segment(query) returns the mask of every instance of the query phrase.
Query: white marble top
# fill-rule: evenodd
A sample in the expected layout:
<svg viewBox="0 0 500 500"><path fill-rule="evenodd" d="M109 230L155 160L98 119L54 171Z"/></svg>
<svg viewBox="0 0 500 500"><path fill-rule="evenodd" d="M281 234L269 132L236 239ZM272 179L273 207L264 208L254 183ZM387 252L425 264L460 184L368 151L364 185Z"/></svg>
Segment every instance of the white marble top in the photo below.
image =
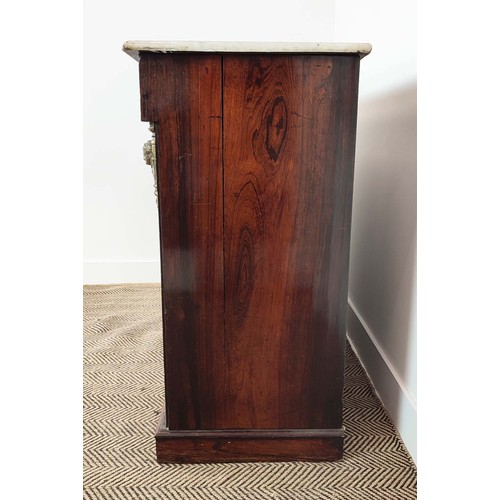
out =
<svg viewBox="0 0 500 500"><path fill-rule="evenodd" d="M345 43L301 42L218 42L212 41L208 42L194 41L126 41L123 46L123 50L136 60L139 60L139 52L158 52L162 53L179 52L254 53L312 53L327 54L358 54L361 58L369 54L372 48L370 44L366 43Z"/></svg>

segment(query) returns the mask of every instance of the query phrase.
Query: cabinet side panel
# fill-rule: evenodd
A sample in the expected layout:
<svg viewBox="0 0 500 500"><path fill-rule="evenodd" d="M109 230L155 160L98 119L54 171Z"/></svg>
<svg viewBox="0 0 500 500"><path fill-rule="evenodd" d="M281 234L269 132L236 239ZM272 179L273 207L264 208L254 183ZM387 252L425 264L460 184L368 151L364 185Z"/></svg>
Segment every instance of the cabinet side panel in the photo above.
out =
<svg viewBox="0 0 500 500"><path fill-rule="evenodd" d="M221 427L244 428L337 428L341 426L348 269L359 64L358 56L297 55L285 56L224 55L223 60L224 84L224 246L226 301L225 363L225 399L217 421Z"/></svg>
<svg viewBox="0 0 500 500"><path fill-rule="evenodd" d="M143 118L157 121L158 182L161 246L164 338L168 425L170 429L213 429L217 422L217 401L221 387L219 381L223 379L223 356L221 351L224 328L223 240L222 235L222 111L221 56L197 54L149 54L141 58L141 95Z"/></svg>

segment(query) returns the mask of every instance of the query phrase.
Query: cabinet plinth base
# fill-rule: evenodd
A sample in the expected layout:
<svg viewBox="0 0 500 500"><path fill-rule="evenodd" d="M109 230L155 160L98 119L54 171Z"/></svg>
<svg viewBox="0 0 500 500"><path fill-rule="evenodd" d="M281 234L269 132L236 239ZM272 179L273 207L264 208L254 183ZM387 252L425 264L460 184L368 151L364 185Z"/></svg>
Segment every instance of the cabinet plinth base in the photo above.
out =
<svg viewBox="0 0 500 500"><path fill-rule="evenodd" d="M343 454L344 429L279 429L261 430L257 429L239 430L170 430L166 428L165 411L163 409L156 435L156 444L157 462L162 463L203 463L226 462L308 461L335 461L341 459Z"/></svg>

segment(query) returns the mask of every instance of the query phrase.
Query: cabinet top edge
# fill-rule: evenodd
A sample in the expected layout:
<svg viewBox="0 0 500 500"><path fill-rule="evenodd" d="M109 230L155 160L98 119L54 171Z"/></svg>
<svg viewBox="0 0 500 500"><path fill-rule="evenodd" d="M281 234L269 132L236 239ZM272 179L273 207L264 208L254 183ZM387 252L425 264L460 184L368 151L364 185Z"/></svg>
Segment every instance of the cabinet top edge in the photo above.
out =
<svg viewBox="0 0 500 500"><path fill-rule="evenodd" d="M361 58L369 54L372 48L370 43L340 43L318 42L242 42L232 41L228 42L176 41L126 41L123 45L123 50L133 58L139 60L140 52L172 53L179 52L246 53L259 53L318 54L350 54L357 55Z"/></svg>

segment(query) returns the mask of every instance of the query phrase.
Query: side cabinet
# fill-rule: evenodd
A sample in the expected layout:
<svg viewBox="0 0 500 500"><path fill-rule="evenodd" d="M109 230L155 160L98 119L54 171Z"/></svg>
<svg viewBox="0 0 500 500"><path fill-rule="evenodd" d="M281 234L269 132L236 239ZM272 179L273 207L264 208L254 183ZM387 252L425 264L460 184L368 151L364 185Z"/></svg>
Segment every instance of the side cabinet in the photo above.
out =
<svg viewBox="0 0 500 500"><path fill-rule="evenodd" d="M370 52L370 45L302 44L295 48L286 44L193 44L169 42L127 42L123 48L139 61L141 118L154 126L160 232L166 404L156 437L157 457L159 462L205 462L311 460L337 460L343 453L342 403L350 231L359 69L361 57Z"/></svg>

